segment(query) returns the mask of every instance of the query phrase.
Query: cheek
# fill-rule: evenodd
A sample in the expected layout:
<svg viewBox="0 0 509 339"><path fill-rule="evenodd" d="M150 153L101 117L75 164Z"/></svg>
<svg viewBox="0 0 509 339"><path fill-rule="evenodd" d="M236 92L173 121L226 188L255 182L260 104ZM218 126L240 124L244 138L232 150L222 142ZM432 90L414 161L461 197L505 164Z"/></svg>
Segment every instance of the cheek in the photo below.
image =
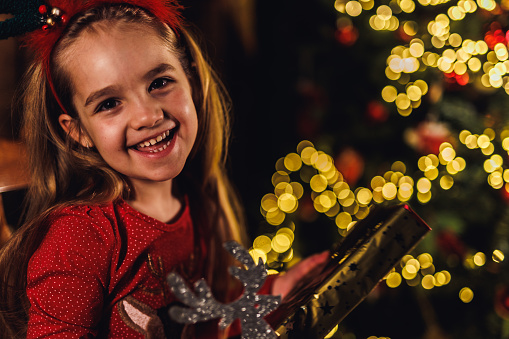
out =
<svg viewBox="0 0 509 339"><path fill-rule="evenodd" d="M125 145L125 136L119 128L115 128L115 124L112 122L102 122L94 126L93 124L88 130L88 134L92 140L96 147L100 153L107 153L108 150L123 150ZM108 154L100 154L104 156L108 156Z"/></svg>

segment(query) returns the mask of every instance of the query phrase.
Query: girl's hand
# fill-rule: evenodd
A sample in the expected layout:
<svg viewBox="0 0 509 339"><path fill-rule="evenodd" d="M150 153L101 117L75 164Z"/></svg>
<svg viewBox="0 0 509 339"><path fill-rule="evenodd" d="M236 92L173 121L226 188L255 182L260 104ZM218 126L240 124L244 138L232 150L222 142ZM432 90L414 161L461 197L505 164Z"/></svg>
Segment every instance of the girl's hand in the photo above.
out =
<svg viewBox="0 0 509 339"><path fill-rule="evenodd" d="M312 270L320 266L324 266L328 259L330 255L329 250L321 253L313 255L303 260L298 263L285 273L282 274L276 278L273 284L272 289L272 295L280 295L282 300L286 297L286 296L299 281L303 278Z"/></svg>

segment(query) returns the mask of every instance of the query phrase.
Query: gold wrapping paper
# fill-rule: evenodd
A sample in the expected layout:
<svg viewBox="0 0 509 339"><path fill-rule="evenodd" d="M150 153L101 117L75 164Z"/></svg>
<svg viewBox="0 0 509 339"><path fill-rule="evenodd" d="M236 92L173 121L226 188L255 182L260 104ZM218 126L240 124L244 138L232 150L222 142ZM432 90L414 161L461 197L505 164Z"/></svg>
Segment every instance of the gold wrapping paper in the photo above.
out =
<svg viewBox="0 0 509 339"><path fill-rule="evenodd" d="M322 338L326 335L340 322L346 317L348 313L360 303L406 254L411 251L430 229L423 220L415 214L407 204L388 207L376 206L370 212L368 217L358 222L348 235L333 249L329 263L319 272L313 272L294 289L283 301L281 306L267 318L280 338Z"/></svg>

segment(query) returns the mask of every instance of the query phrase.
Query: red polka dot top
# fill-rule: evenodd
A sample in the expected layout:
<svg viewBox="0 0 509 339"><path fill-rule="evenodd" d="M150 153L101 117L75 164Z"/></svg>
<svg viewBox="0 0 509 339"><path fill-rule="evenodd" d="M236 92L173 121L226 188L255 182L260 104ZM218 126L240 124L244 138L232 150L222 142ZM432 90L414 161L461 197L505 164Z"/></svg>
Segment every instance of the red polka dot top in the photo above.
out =
<svg viewBox="0 0 509 339"><path fill-rule="evenodd" d="M124 201L120 200L103 206L75 206L62 209L52 216L49 231L29 262L27 274L27 293L31 306L29 311L28 338L79 338L83 337L128 338L156 338L173 337L168 332L173 326L167 324L168 305L175 301L166 283L166 276L170 271L189 265L195 243L192 221L187 204L176 221L166 224L135 210Z"/></svg>

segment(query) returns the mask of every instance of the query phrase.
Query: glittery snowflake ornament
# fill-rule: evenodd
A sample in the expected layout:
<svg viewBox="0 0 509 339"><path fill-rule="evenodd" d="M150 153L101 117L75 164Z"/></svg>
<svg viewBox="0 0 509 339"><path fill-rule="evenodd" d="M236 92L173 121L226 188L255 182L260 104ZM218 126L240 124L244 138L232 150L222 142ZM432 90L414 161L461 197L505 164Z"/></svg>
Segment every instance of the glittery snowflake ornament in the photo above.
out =
<svg viewBox="0 0 509 339"><path fill-rule="evenodd" d="M195 293L189 289L182 277L175 273L169 273L167 281L176 297L190 308L174 306L170 309L169 313L172 319L180 323L192 324L213 319L221 318L219 325L223 330L236 319L240 319L242 330L242 339L265 338L276 338L276 334L263 317L278 307L281 301L280 296L260 295L256 294L266 280L267 273L261 257L257 266L249 253L235 241L231 241L224 244L225 249L235 258L244 265L245 269L233 266L229 268L230 273L244 284L244 292L240 298L229 304L223 304L215 300L207 283L202 278L194 284Z"/></svg>

